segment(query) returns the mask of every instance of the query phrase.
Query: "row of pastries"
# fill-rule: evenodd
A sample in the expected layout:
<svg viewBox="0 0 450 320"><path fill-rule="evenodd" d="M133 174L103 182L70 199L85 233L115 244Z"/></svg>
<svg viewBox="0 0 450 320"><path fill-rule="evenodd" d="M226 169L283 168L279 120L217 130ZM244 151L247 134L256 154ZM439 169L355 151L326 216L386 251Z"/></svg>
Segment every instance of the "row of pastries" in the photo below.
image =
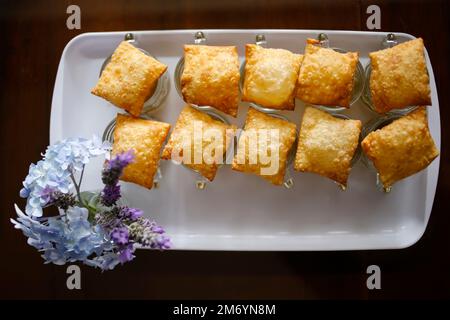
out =
<svg viewBox="0 0 450 320"><path fill-rule="evenodd" d="M150 188L161 157L166 160L172 159L175 150L182 150L187 136L191 145L206 147L212 142L194 133L194 124L200 122L204 129L214 129L222 135L220 152L224 155L237 128L189 105L213 107L233 117L237 116L240 97L239 90L240 75L237 49L233 46L184 45L184 68L180 81L183 99L188 103L182 110L170 135L170 124L139 118L145 101L155 88L158 80L168 67L125 41L118 46L92 92L129 112L130 116L121 114L117 116L114 138L113 154L133 149L136 155L135 162L126 168L122 179ZM238 139L237 150L231 165L232 170L259 175L275 185L282 185L290 155L295 150L294 169L301 172L312 172L329 178L346 187L354 156L359 144L362 124L360 120L344 119L307 105L303 114L298 135L296 125L288 120L249 107L243 129ZM353 52L342 53L318 46L317 41L309 39L304 54L296 54L284 49L265 48L250 44L246 46L245 76L242 87L242 100L273 109L294 110L296 97L310 104L349 107L359 53ZM439 154L429 132L426 108L421 106L414 111L371 133L361 141L361 147L376 168L384 187L390 187L394 183L423 169ZM375 109L380 112L410 106L431 105L429 83L424 54L423 42L421 38L370 54L372 67L370 90ZM276 146L278 163L274 172L264 173L268 164L262 162L264 149L248 140L254 135L259 136L261 130L278 130ZM221 163L192 160L183 163L211 181L213 181ZM251 154L257 154L257 161L250 161ZM268 137L265 145L273 143Z"/></svg>
<svg viewBox="0 0 450 320"><path fill-rule="evenodd" d="M212 182L222 161L207 162L202 156L198 160L194 160L194 146L201 146L201 151L208 147L221 151L220 160L224 157L232 140L229 136L235 132L236 126L226 124L188 105L182 110L166 145L163 144L169 133L170 124L162 122L118 114L114 134L113 155L132 149L136 155L135 161L125 169L122 179L151 189L162 150L162 159L168 160L181 153L180 161ZM306 107L301 123L294 163L294 170L302 172L312 172L331 179L346 187L352 165L352 160L358 147L362 124L360 120L342 119L313 107ZM370 160L374 163L384 187L388 188L398 181L426 168L439 154L429 131L425 106L418 109L367 135L361 142L362 149ZM243 130L238 139L237 150L231 165L233 170L258 175L275 185L283 185L289 155L295 146L297 135L296 125L289 121L274 117L250 107L247 116ZM195 135L195 124L201 122L204 130L213 129L223 136L221 140L210 140L201 135ZM274 165L264 160L269 149L279 152L275 169L271 171L264 170ZM275 130L279 133L275 143L267 134L261 138L260 130ZM252 143L251 136L256 136L258 143ZM182 157L182 152L189 152L190 157ZM257 155L254 162L251 158L252 154ZM217 143L223 144L219 149ZM269 145L270 149L261 145ZM260 139L266 139L262 144Z"/></svg>
<svg viewBox="0 0 450 320"><path fill-rule="evenodd" d="M308 39L304 54L297 54L284 49L264 48L254 44L246 44L245 67L241 98L239 85L240 77L238 52L236 46L184 45L184 68L179 80L184 101L199 106L208 106L213 107L233 117L237 116L240 99L268 108L279 110L294 110L296 97L306 103L317 105L349 107L355 82L355 74L360 55L356 52L343 53L320 46L318 40ZM419 38L396 45L395 47L370 53L371 67L370 92L375 111L382 113L410 106L431 105L429 81L424 52L423 40ZM92 93L105 99L135 116L140 116L145 101L155 88L158 80L167 69L166 65L139 50L127 41L123 41L114 52Z"/></svg>

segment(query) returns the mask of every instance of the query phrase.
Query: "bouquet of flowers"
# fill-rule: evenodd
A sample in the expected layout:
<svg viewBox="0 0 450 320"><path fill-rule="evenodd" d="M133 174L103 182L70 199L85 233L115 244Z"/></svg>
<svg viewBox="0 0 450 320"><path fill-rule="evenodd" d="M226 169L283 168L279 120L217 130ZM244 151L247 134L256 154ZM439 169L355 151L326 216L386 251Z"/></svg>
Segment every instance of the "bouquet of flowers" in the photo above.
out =
<svg viewBox="0 0 450 320"><path fill-rule="evenodd" d="M170 248L170 241L162 227L145 217L142 210L124 205L122 200L119 179L125 167L134 160L133 150L118 154L106 161L101 174L104 187L100 192L80 191L85 167L92 158L108 154L110 146L102 143L96 136L91 139L70 138L49 146L39 163L30 165L29 172L23 183L23 188L20 192L20 196L27 199L25 213L15 204L17 219L11 221L28 239L28 244L39 250L46 263L61 265L78 261L90 266L98 267L104 270L111 270L116 266L132 260L137 246L163 250ZM58 208L59 214L48 217L43 215L43 209L52 206Z"/></svg>

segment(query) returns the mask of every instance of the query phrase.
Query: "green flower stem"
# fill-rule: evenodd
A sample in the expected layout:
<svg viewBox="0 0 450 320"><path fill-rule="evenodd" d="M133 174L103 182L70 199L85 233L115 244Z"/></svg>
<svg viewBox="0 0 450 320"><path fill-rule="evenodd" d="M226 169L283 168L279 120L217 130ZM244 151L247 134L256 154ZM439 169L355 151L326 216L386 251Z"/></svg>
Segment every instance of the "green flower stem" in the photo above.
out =
<svg viewBox="0 0 450 320"><path fill-rule="evenodd" d="M81 197L80 187L77 183L74 176L73 172L71 172L70 176L74 184L74 185L77 195L79 202L84 205L84 204Z"/></svg>
<svg viewBox="0 0 450 320"><path fill-rule="evenodd" d="M79 187L81 187L81 185L84 173L85 167L85 165L83 165L83 166L80 177L78 184Z"/></svg>

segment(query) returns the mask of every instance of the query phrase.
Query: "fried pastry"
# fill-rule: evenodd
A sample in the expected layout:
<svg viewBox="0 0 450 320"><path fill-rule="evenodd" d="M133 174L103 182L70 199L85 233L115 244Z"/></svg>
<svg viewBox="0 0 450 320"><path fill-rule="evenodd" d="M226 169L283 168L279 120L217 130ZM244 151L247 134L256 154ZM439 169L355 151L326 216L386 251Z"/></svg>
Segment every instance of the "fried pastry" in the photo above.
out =
<svg viewBox="0 0 450 320"><path fill-rule="evenodd" d="M151 189L153 185L153 179L159 163L161 149L169 131L170 125L162 122L131 117L126 115L118 114L116 120L116 126L114 132L113 154L133 150L135 157L133 162L126 167L120 179L124 181L132 182Z"/></svg>
<svg viewBox="0 0 450 320"><path fill-rule="evenodd" d="M418 38L395 46L391 48L370 53L371 64L370 89L372 102L376 111L380 113L384 113L396 108L403 108L408 106L427 105L431 104L429 80L424 52L424 46L422 38Z"/></svg>
<svg viewBox="0 0 450 320"><path fill-rule="evenodd" d="M113 54L110 61L103 71L96 85L91 91L91 93L107 100L118 107L126 110L135 117L140 115L145 102L149 97L156 86L158 80L166 70L167 66L153 58L145 54L135 47L126 41L122 41Z"/></svg>
<svg viewBox="0 0 450 320"><path fill-rule="evenodd" d="M429 131L426 109L424 106L419 108L405 116L393 121L392 123L382 128L368 134L361 144L363 150L367 156L373 163L379 174L379 177L385 188L388 188L398 181L414 174L426 168L439 154L434 142Z"/></svg>
<svg viewBox="0 0 450 320"><path fill-rule="evenodd" d="M303 56L283 49L266 49L254 44L246 44L246 54L245 77L243 88L242 100L255 103L262 106L275 109L289 110L293 110L295 106L294 101L296 93L296 84Z"/></svg>
<svg viewBox="0 0 450 320"><path fill-rule="evenodd" d="M181 89L183 97L186 102L200 106L211 106L236 118L238 109L239 97L239 63L237 50L235 46L217 46L195 45L184 45L184 69L181 78Z"/></svg>
<svg viewBox="0 0 450 320"><path fill-rule="evenodd" d="M282 185L284 180L288 156L296 137L296 125L288 121L271 116L256 110L250 107L246 119L244 128L239 139L237 153L233 159L232 168L234 170L258 175L276 185Z"/></svg>
<svg viewBox="0 0 450 320"><path fill-rule="evenodd" d="M308 39L302 64L300 70L298 81L297 97L305 102L318 105L349 107L352 95L354 84L354 79L359 56L357 52L340 53L330 48L324 48L317 46L318 40Z"/></svg>
<svg viewBox="0 0 450 320"><path fill-rule="evenodd" d="M312 107L307 107L304 113L300 130L298 145L295 161L294 169L298 171L315 173L329 178L346 187L351 167L352 159L358 146L362 123L358 120L343 119L332 116L328 113Z"/></svg>
<svg viewBox="0 0 450 320"><path fill-rule="evenodd" d="M182 163L193 170L198 172L210 181L214 180L219 165L223 163L228 146L235 132L236 127L215 119L209 115L195 109L187 104L180 114L168 142L165 147L162 154L162 158L166 160L176 158L180 158Z"/></svg>

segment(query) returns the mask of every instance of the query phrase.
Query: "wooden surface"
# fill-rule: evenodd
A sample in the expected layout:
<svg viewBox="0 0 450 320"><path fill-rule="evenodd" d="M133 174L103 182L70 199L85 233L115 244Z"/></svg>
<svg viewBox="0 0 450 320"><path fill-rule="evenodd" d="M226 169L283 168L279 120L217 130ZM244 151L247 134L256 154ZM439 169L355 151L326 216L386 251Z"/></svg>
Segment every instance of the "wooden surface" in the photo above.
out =
<svg viewBox="0 0 450 320"><path fill-rule="evenodd" d="M66 8L72 1L1 1L0 2L0 29L2 33L0 56L0 159L2 179L0 197L0 248L0 298L142 298L146 299L189 298L281 298L298 299L331 298L381 299L386 298L450 298L450 162L448 145L450 136L449 65L449 4L445 1L341 1L307 1L295 0L249 1L241 0L219 1L205 0L175 1L171 0L151 1L76 1L82 12L81 30L67 30L66 25ZM407 32L424 38L432 62L439 95L442 129L442 149L439 182L433 209L426 233L415 246L402 250L385 251L282 253L216 252L160 252L140 251L135 261L112 272L102 272L82 267L82 291L70 291L66 289L65 267L45 265L34 248L28 246L22 234L12 228L8 219L14 215L13 203L25 204L18 196L22 181L28 170L29 163L37 161L49 142L49 119L54 81L62 50L70 39L81 32L166 29L247 28L278 28L366 30L366 7L371 4L378 4L381 8L383 31ZM366 288L366 267L372 264L380 265L382 273L382 290L370 291Z"/></svg>

